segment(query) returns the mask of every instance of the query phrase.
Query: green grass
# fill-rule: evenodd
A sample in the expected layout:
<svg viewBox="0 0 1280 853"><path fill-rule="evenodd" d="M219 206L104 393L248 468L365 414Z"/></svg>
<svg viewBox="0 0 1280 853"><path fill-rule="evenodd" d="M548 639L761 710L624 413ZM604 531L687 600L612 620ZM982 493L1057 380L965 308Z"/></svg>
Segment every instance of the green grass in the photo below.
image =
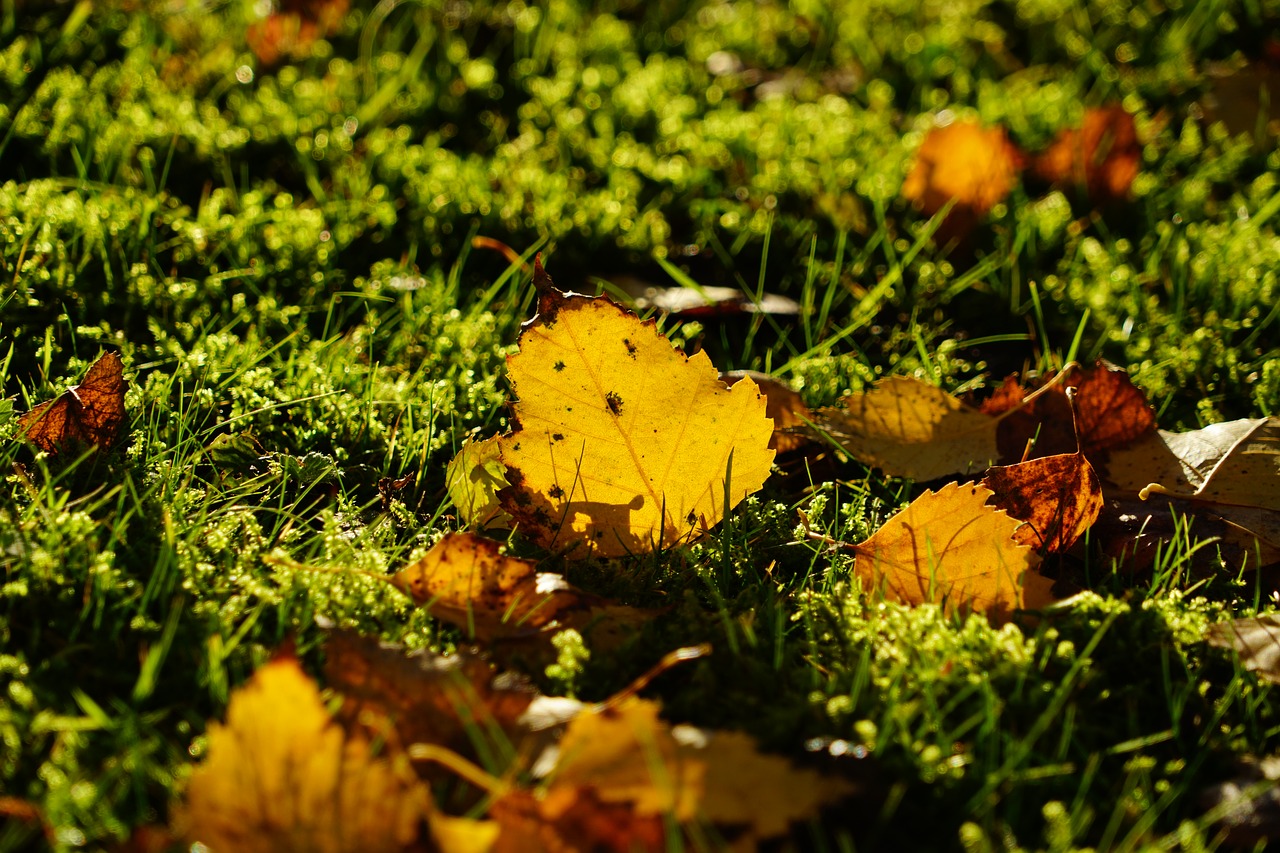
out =
<svg viewBox="0 0 1280 853"><path fill-rule="evenodd" d="M818 406L891 373L916 375L955 391L991 387L1011 371L1105 357L1127 367L1169 430L1279 412L1280 147L1265 125L1233 137L1198 106L1225 64L1262 55L1280 14L1275 2L816 2L356 3L344 26L305 58L265 68L245 46L252 2L47 3L0 0L0 394L0 792L39 804L61 849L100 849L165 816L231 691L290 636L313 668L324 656L318 617L416 648L450 651L462 637L363 573L388 574L456 526L443 472L464 439L506 429L504 361L535 301L528 275L470 241L479 234L543 256L560 286L585 291L624 275L788 295L805 307L799 321L760 315L659 323L678 345L705 348L718 368L772 371ZM1211 849L1218 841L1197 793L1229 775L1238 756L1270 754L1280 743L1280 698L1202 638L1209 622L1269 605L1269 579L1189 573L1195 526L1142 577L1090 556L1088 592L1030 623L1001 627L880 603L859 591L847 559L803 538L798 510L829 537L859 541L923 488L863 468L814 465L773 479L702 543L620 564L547 562L586 590L667 611L615 653L583 658L569 642L556 670L528 669L544 689L603 699L677 647L712 642L715 653L667 672L649 688L672 720L747 730L769 748L858 779L866 795L794 833L802 849ZM1146 144L1133 199L1106 209L1028 180L954 253L934 247L932 223L898 198L913 150L940 109L1004 124L1017 144L1040 148L1090 106L1119 101L1137 116ZM122 352L130 379L128 433L115 453L48 459L16 439L16 414L72 384L104 347ZM0 850L39 844L38 828L0 822ZM379 479L411 478L385 506Z"/></svg>

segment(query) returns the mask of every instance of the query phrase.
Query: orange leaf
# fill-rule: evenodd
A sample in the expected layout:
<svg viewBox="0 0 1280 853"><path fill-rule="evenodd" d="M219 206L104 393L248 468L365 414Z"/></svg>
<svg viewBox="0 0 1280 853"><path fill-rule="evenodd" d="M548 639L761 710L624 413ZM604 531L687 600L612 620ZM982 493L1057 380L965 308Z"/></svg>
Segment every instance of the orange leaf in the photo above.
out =
<svg viewBox="0 0 1280 853"><path fill-rule="evenodd" d="M547 548L583 548L601 556L619 556L678 545L717 524L729 509L760 488L769 474L774 452L768 448L773 425L765 415L765 401L750 379L726 388L704 352L688 357L670 345L651 321L644 322L609 300L558 293L536 260L534 277L541 295L538 316L526 324L520 338L520 351L508 359L509 377L519 399L512 407L518 429L499 440L511 487L498 492L504 509L515 519L523 533Z"/></svg>
<svg viewBox="0 0 1280 853"><path fill-rule="evenodd" d="M988 487L972 484L948 484L937 492L927 491L888 521L866 541L853 547L856 573L875 589L883 585L886 599L908 604L942 603L948 612L970 610L987 614L992 621L1006 621L1015 609L1040 607L1052 601L1051 582L1036 571L1041 559L1033 549L1013 539L1020 523L1006 512L986 505L993 494Z"/></svg>
<svg viewBox="0 0 1280 853"><path fill-rule="evenodd" d="M1043 457L1014 465L990 468L981 483L995 493L994 504L1025 524L1018 528L1014 535L1016 541L1050 554L1065 552L1097 520L1104 503L1102 489L1097 475L1082 453Z"/></svg>
<svg viewBox="0 0 1280 853"><path fill-rule="evenodd" d="M426 606L435 617L462 627L470 637L483 640L533 636L549 630L570 627L584 629L598 617L612 623L641 621L650 615L644 611L615 604L571 587L560 575L537 572L536 562L502 554L500 543L469 533L451 533L434 546L425 556L400 570L391 581L421 606Z"/></svg>
<svg viewBox="0 0 1280 853"><path fill-rule="evenodd" d="M127 384L123 377L123 364L115 352L107 352L89 368L80 385L71 387L56 399L41 404L19 417L18 426L25 437L50 454L91 446L109 448L115 441L125 417L124 398Z"/></svg>
<svg viewBox="0 0 1280 853"><path fill-rule="evenodd" d="M842 400L843 408L824 408L815 413L813 420L821 429L854 458L881 468L886 474L924 480L985 469L998 458L996 439L998 421L967 405L941 389L911 377L889 377L879 382L868 392L849 396Z"/></svg>
<svg viewBox="0 0 1280 853"><path fill-rule="evenodd" d="M1106 107L1086 109L1081 128L1062 130L1048 149L1034 159L1032 168L1037 176L1050 183L1082 187L1095 202L1125 199L1140 168L1142 151L1133 117L1118 104Z"/></svg>
<svg viewBox="0 0 1280 853"><path fill-rule="evenodd" d="M930 129L916 153L915 161L902 187L901 195L931 217L951 201L955 202L946 222L950 235L962 237L994 207L1006 198L1017 182L1022 165L1022 154L1008 139L1003 128L984 128L974 121L955 121L947 125Z"/></svg>

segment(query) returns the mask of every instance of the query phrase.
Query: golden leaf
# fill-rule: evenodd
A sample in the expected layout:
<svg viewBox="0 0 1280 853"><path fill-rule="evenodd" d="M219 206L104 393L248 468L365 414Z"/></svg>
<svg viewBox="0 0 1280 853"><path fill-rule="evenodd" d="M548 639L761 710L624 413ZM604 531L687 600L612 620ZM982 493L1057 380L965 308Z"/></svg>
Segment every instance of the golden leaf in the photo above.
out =
<svg viewBox="0 0 1280 853"><path fill-rule="evenodd" d="M996 205L1004 200L1018 181L1023 156L1009 140L1003 128L983 128L974 121L956 121L942 127L935 127L928 132L916 153L912 168L902 186L901 195L931 217L949 202L955 203L935 237L943 242L952 237L963 238Z"/></svg>
<svg viewBox="0 0 1280 853"><path fill-rule="evenodd" d="M499 440L511 487L499 493L504 508L517 522L522 532L546 548L584 547L601 556L621 556L676 545L715 525L741 499L761 488L775 454L768 447L773 425L765 414L765 401L752 381L743 379L727 389L704 353L688 357L670 345L650 320L644 322L609 300L556 292L539 263L534 274L541 294L538 316L524 326L518 353L508 358L509 376L518 398L513 408L518 428Z"/></svg>
<svg viewBox="0 0 1280 853"><path fill-rule="evenodd" d="M821 408L814 416L814 423L854 458L881 468L886 474L924 480L984 469L998 459L997 420L967 405L941 389L913 378L900 376L883 379L868 392L849 396L842 400L843 408Z"/></svg>
<svg viewBox="0 0 1280 853"><path fill-rule="evenodd" d="M370 743L360 736L348 736L331 720L315 684L302 671L295 657L282 657L264 666L231 697L225 724L212 723L208 731L208 757L192 774L184 803L174 822L179 834L189 843L200 842L212 850L246 853L281 851L340 853L360 851L402 851L417 841L431 807L426 790L394 756L375 757Z"/></svg>
<svg viewBox="0 0 1280 853"><path fill-rule="evenodd" d="M874 588L883 586L886 599L908 604L942 603L948 612L970 610L987 614L992 621L1006 621L1015 609L1040 607L1052 601L1052 582L1035 571L1041 560L1034 550L1013 540L1020 523L1004 511L986 505L993 492L984 486L972 484L948 484L937 492L927 491L888 521L866 541L854 547L856 573Z"/></svg>

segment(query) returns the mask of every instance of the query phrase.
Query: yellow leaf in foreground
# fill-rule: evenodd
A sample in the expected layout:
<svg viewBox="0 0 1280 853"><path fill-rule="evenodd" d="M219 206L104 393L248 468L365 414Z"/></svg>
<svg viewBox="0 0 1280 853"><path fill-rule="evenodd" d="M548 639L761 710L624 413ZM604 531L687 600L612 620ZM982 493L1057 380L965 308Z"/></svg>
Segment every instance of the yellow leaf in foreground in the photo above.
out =
<svg viewBox="0 0 1280 853"><path fill-rule="evenodd" d="M524 326L519 352L508 359L508 374L518 399L513 407L518 429L499 441L512 487L499 492L504 509L515 518L522 532L546 548L571 548L580 544L599 556L620 556L680 544L719 522L727 511L763 485L775 454L768 447L773 425L765 414L765 400L748 378L726 388L704 352L688 357L670 344L654 326L606 299L558 293L539 264L534 275L541 294L538 316Z"/></svg>
<svg viewBox="0 0 1280 853"><path fill-rule="evenodd" d="M499 849L515 849L509 845L513 832L524 833L541 824L544 849L661 849L665 819L686 826L702 821L734 832L738 849L755 849L755 842L783 835L792 822L814 817L820 808L858 792L851 782L793 766L784 758L759 752L753 739L743 733L704 731L685 725L672 726L659 718L659 704L633 697L580 714L569 723L559 747L559 756L543 796L534 804L514 800L507 809L495 809L495 819L505 824ZM558 834L559 844L548 842L548 829Z"/></svg>
<svg viewBox="0 0 1280 853"><path fill-rule="evenodd" d="M401 851L416 843L431 807L427 792L406 767L395 764L393 758L375 758L370 743L359 736L348 736L331 720L315 684L302 672L296 659L288 656L265 665L231 697L225 724L212 723L208 731L208 757L191 775L184 805L175 821L179 834L190 843L200 842L213 851L344 853L350 851Z"/></svg>
<svg viewBox="0 0 1280 853"><path fill-rule="evenodd" d="M954 474L962 474L985 469L1000 458L996 440L998 420L971 407L939 388L910 377L890 377L879 382L868 392L849 396L842 400L843 408L825 408L817 412L813 422L854 458L881 468L886 474L925 481Z"/></svg>
<svg viewBox="0 0 1280 853"><path fill-rule="evenodd" d="M948 612L968 610L987 614L992 621L1005 621L1015 609L1040 607L1053 601L1051 581L1035 571L1041 560L1034 550L1013 540L1020 523L1004 511L985 505L994 492L976 484L949 484L937 492L927 491L888 521L870 538L854 547L856 573L873 587L884 586L886 599L908 604L943 603Z"/></svg>

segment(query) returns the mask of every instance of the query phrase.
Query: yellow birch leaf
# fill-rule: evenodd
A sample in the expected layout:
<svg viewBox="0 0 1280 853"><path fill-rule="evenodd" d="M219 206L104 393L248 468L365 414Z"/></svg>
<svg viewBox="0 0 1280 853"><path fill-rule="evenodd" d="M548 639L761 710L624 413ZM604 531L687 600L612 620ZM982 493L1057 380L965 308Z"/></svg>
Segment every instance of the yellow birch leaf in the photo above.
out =
<svg viewBox="0 0 1280 853"><path fill-rule="evenodd" d="M466 440L446 469L446 488L461 521L466 527L478 529L510 527L510 517L502 510L496 491L508 485L496 437L479 442Z"/></svg>
<svg viewBox="0 0 1280 853"><path fill-rule="evenodd" d="M948 612L971 611L987 614L992 621L1006 621L1015 609L1040 607L1053 601L1051 581L1036 571L1041 559L1034 549L1013 540L1020 523L1006 512L986 505L994 492L982 485L952 483L935 492L929 490L887 521L872 537L854 547L856 574L873 587L883 586L886 599L908 604L942 603Z"/></svg>
<svg viewBox="0 0 1280 853"><path fill-rule="evenodd" d="M503 506L525 534L547 549L584 547L599 556L619 556L677 545L712 527L743 498L759 489L768 475L774 454L768 447L772 430L764 398L749 378L726 388L704 352L688 357L670 344L654 326L606 299L559 293L538 263L534 277L540 293L539 314L526 325L520 337L520 351L508 359L508 374L519 401L512 406L518 429L499 441L511 488L499 492Z"/></svg>
<svg viewBox="0 0 1280 853"><path fill-rule="evenodd" d="M842 400L843 408L824 408L815 413L814 423L854 458L880 468L887 474L923 481L985 469L999 458L997 435L998 420L971 407L939 388L913 378L900 376L883 379L867 393L851 395Z"/></svg>
<svg viewBox="0 0 1280 853"><path fill-rule="evenodd" d="M225 724L210 724L206 759L191 775L184 805L174 820L179 834L190 843L199 842L211 850L250 853L281 851L340 853L363 851L402 851L419 842L423 822L432 812L428 793L406 765L396 765L394 756L374 757L371 744L361 736L348 736L331 719L315 684L303 673L295 657L283 657L264 666L231 697Z"/></svg>

